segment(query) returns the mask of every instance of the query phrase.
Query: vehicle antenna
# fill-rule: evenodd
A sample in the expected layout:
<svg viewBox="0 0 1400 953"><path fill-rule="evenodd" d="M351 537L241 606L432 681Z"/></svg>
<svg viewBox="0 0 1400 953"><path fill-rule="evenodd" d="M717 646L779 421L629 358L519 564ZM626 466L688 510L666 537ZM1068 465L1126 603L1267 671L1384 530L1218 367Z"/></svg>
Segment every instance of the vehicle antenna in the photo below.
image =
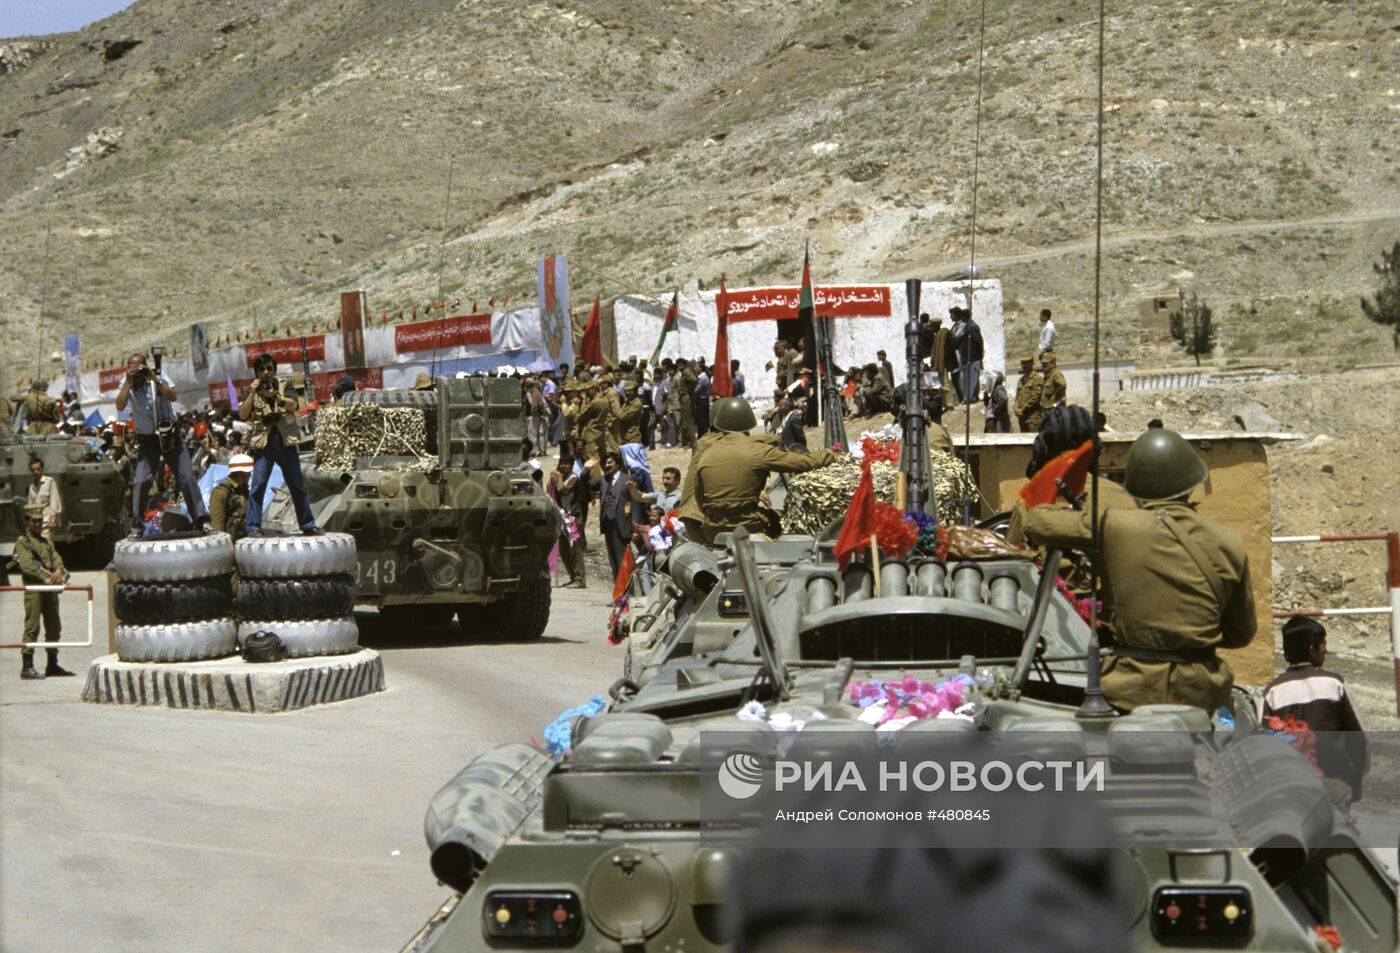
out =
<svg viewBox="0 0 1400 953"><path fill-rule="evenodd" d="M35 380L39 380L43 372L43 345L44 323L46 315L49 280L50 248L52 225L52 198L49 199L48 208L44 254L44 259L38 333L36 344L36 363Z"/></svg>
<svg viewBox="0 0 1400 953"><path fill-rule="evenodd" d="M966 305L969 323L973 320L973 280L976 273L976 238L977 204L980 157L980 128L983 85L983 66L986 18L986 0L982 0L979 27L974 135L974 165L972 182L969 265L966 276ZM966 370L970 356L970 336L965 333L962 344L963 351L960 372L965 400L969 386L975 394L980 383L975 379L969 384ZM964 465L970 469L970 436L971 402L965 402L965 423L963 457ZM967 526L973 523L971 501L963 501L963 521Z"/></svg>
<svg viewBox="0 0 1400 953"><path fill-rule="evenodd" d="M1093 718L1111 717L1114 711L1103 696L1100 676L1098 626L1100 586L1101 523L1099 514L1100 442L1095 435L1090 466L1090 494L1089 498L1091 527L1090 560L1090 639L1087 651L1085 699L1078 711L1078 716ZM1093 324L1092 421L1096 432L1100 405L1100 341L1103 193L1103 165L1105 0L1099 0L1098 22L1096 149L1095 202L1094 316Z"/></svg>
<svg viewBox="0 0 1400 953"><path fill-rule="evenodd" d="M440 256L437 280L437 299L446 312L443 287L443 283L452 191L453 162L450 157L446 181L446 194L444 208L442 233L440 241ZM445 320L439 326L438 331L434 338L434 347L431 362L431 377L437 377L438 351L446 325ZM448 316L444 314L444 319Z"/></svg>

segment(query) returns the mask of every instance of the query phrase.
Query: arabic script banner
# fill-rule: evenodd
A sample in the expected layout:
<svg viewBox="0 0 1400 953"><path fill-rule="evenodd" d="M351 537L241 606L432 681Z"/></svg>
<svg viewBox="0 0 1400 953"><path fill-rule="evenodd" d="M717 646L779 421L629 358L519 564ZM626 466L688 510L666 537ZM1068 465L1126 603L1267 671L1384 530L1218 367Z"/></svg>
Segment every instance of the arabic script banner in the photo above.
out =
<svg viewBox="0 0 1400 953"><path fill-rule="evenodd" d="M491 344L491 315L487 313L474 313L437 320L396 326L394 330L395 353L400 354L412 352L429 351L440 348L480 346Z"/></svg>
<svg viewBox="0 0 1400 953"><path fill-rule="evenodd" d="M244 344L246 366L252 367L258 356L264 353L270 353L279 365L300 364L302 358L301 337ZM325 335L306 336L308 361L325 361Z"/></svg>
<svg viewBox="0 0 1400 953"><path fill-rule="evenodd" d="M892 314L889 286L819 286L814 289L814 309L817 316L850 317L888 317ZM753 289L728 292L730 324L750 321L796 319L800 295L800 287Z"/></svg>

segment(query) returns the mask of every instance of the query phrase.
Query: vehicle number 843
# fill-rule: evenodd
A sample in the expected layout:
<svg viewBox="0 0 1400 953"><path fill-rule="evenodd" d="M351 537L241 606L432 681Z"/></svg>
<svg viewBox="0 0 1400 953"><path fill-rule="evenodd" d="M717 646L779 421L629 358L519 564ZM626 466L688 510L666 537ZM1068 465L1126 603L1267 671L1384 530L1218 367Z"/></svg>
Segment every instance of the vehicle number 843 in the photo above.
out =
<svg viewBox="0 0 1400 953"><path fill-rule="evenodd" d="M380 585L393 585L397 579L397 560L389 556L382 558L365 558L357 561L355 569L355 581L358 588L376 588Z"/></svg>

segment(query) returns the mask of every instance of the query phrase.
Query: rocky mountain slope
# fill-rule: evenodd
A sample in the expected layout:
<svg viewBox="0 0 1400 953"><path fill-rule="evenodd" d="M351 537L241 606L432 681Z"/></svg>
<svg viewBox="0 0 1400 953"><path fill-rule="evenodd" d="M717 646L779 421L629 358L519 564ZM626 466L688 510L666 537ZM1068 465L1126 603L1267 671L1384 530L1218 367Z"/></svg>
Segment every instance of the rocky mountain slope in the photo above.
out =
<svg viewBox="0 0 1400 953"><path fill-rule="evenodd" d="M976 122L979 4L899 0L554 0L142 0L76 34L0 42L0 319L12 351L0 374L7 385L76 329L91 356L176 333L193 318L212 321L211 332L332 317L338 289L365 286L377 311L434 301L439 283L463 298L533 293L533 258L544 252L568 252L578 296L729 279L731 284L795 279L803 240L811 237L817 278L942 277L969 261L974 142L979 142L976 259L1005 283L1013 334L1028 336L1040 305L1058 306L1067 347L1084 350L1092 284L1095 14L1067 0L992 0L987 5L980 129ZM1383 0L1308 5L1262 0L1206 7L1154 0L1124 7L1107 21L1105 241L1106 343L1120 354L1138 349L1136 298L1184 284L1217 305L1227 355L1338 358L1371 358L1390 338L1361 319L1355 298L1370 282L1369 264L1400 231L1400 103L1394 71L1400 16ZM48 230L48 324L37 338Z"/></svg>

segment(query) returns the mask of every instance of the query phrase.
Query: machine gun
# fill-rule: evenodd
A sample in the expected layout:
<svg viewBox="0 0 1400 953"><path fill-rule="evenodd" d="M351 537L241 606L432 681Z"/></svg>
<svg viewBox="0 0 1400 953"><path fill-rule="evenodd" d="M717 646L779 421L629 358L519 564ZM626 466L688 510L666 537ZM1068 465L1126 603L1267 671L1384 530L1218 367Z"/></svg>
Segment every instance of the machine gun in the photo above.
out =
<svg viewBox="0 0 1400 953"><path fill-rule="evenodd" d="M823 370L821 377L821 398L824 415L824 449L838 448L842 453L849 453L850 449L844 426L844 410L835 377L830 329L831 317L820 316L814 322L820 366Z"/></svg>
<svg viewBox="0 0 1400 953"><path fill-rule="evenodd" d="M922 351L918 318L920 312L921 280L915 278L906 280L906 298L908 313L905 332L907 379L904 412L900 478L905 490L905 511L911 513L930 513L936 516L937 512L931 481L927 480L926 462L928 458L927 423L924 412L922 380Z"/></svg>

